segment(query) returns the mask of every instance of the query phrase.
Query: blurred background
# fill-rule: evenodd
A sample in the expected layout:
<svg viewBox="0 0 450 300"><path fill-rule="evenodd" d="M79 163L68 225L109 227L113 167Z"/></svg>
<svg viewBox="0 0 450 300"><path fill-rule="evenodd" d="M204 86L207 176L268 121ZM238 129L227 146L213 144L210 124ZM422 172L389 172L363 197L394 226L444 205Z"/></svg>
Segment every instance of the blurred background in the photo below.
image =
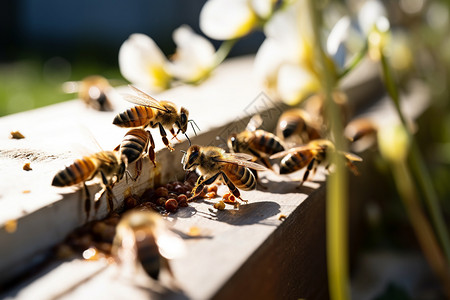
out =
<svg viewBox="0 0 450 300"><path fill-rule="evenodd" d="M166 55L174 53L175 46L172 40L172 32L182 24L188 24L199 34L199 13L206 0L170 0L160 1L138 0L119 0L115 1L101 0L92 1L86 0L67 1L49 0L2 0L0 4L0 116L31 109L74 98L75 94L64 94L60 85L67 80L80 80L88 75L98 74L113 80L122 80L122 85L127 82L121 77L118 66L118 54L121 44L133 33L143 33L153 38ZM251 38L247 38L239 42L232 51L231 56L249 53L255 53L263 39L262 33L254 33ZM213 41L217 49L219 42Z"/></svg>

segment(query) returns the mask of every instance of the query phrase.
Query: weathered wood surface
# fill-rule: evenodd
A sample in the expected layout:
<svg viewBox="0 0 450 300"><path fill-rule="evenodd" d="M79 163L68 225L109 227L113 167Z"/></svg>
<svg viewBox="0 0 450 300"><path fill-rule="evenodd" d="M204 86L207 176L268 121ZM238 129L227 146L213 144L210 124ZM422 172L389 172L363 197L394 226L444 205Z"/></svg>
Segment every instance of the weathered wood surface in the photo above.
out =
<svg viewBox="0 0 450 300"><path fill-rule="evenodd" d="M56 172L83 155L99 151L92 137L97 141L103 150L111 150L120 143L127 130L113 125L112 120L117 113L131 106L128 102L122 100L119 94L114 99L115 112L99 112L86 108L81 101L71 101L48 107L1 118L0 162L2 169L0 176L0 202L4 208L0 212L0 225L10 220L18 220L17 232L10 234L4 230L0 230L0 243L9 247L0 247L0 257L9 257L9 260L0 260L0 282L14 273L2 271L14 267L17 262L44 249L62 239L68 232L86 221L86 215L83 209L83 194L78 187L59 188L51 186L52 179ZM261 91L251 81L251 76L248 71L229 76L228 66L224 66L216 75L199 88L187 86L179 87L157 97L161 99L170 99L179 105L188 107L191 112L190 117L194 119L202 130L196 143L210 143L215 141L215 134L227 134L226 129L220 127L248 117L254 112L255 106L251 106L254 100L258 101ZM155 138L157 150L162 149L156 159L161 162L161 168L155 170L145 162L144 170L148 170L132 186L132 192L139 194L155 181L168 181L183 175L181 164L181 149L187 150L187 143L178 146L177 150L170 154L164 147L157 132ZM124 190L130 186L123 181L116 185L114 191L117 201L122 201ZM21 140L9 139L9 133L18 130L26 137ZM106 205L103 203L95 217L100 218L106 214ZM263 111L270 109L270 103L258 103ZM100 188L96 184L89 187L92 196ZM32 171L23 171L23 165L29 161ZM130 92L129 88L121 88L119 92ZM217 94L210 91L226 91ZM237 89L229 89L233 85ZM29 244L34 247L24 247ZM205 139L204 133L208 134Z"/></svg>
<svg viewBox="0 0 450 300"><path fill-rule="evenodd" d="M319 174L301 189L296 189L296 183L270 173L263 174L263 181L269 188L242 193L249 202L238 210L229 207L224 211L217 211L211 207L215 200L198 202L168 217L173 229L183 235L194 225L201 230L201 238L188 238L184 235L187 248L186 255L172 262L174 273L182 292L172 296L199 299L215 297L219 299L247 295L276 298L290 297L327 298L325 267L324 202L324 175ZM118 96L114 99L115 111L108 113L89 110L79 101L72 101L45 108L1 118L0 162L2 166L0 182L0 202L3 208L0 212L0 225L13 218L19 222L15 233L8 233L3 227L0 232L0 282L6 282L28 265L23 262L38 258L38 254L64 238L69 231L86 221L82 193L74 188L54 188L50 184L55 172L81 155L75 145L92 146L91 138L86 135L86 126L104 150L110 150L120 142L126 131L111 124L114 115L130 106ZM232 60L221 67L214 76L199 87L181 86L156 96L157 99L169 99L190 109L190 115L202 130L198 136L189 134L194 143L205 145L222 143L214 137L226 138L231 132L243 129L251 116L256 113L262 113L266 128L272 128L283 108L263 93L261 88L252 81L251 68L252 58ZM82 262L76 260L51 266L36 277L9 291L4 296L21 299L52 298L76 299L87 297L142 299L158 295L159 288L151 284L151 288L138 288L150 283L144 274L133 279L123 278L115 265L109 265L105 262ZM145 159L143 173L137 182L132 183L132 191L138 194L153 183L164 182L183 176L180 151L188 147L187 141L176 145L176 150L172 153L163 147L158 134L153 134L158 148L157 159L161 167L154 169ZM362 107L367 99L360 96L382 94L379 80L373 80L374 72L363 71L361 76L351 77L345 87L355 101L353 107ZM115 200L121 201L127 187L124 180L114 187ZM20 130L27 137L21 141L8 139L9 131ZM106 214L106 204L102 204L95 217L100 218ZM33 170L27 172L21 169L25 162L30 162ZM92 196L99 189L97 185L90 185ZM285 222L279 220L279 215L287 215ZM299 178L301 174L292 174L290 178ZM225 191L223 186L219 191L220 196ZM119 92L130 92L125 87ZM72 276L73 271L80 275Z"/></svg>

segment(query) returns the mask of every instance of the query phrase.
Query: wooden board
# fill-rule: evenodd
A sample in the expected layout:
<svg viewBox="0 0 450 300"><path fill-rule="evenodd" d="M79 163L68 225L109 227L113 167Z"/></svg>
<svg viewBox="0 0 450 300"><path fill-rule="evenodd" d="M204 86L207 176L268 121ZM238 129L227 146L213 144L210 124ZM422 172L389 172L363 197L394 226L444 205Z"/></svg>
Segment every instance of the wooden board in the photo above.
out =
<svg viewBox="0 0 450 300"><path fill-rule="evenodd" d="M213 208L214 201L203 200L177 212L167 218L173 229L184 237L187 248L185 255L171 262L180 292L170 294L175 298L204 299L214 297L218 299L235 298L239 295L250 297L295 298L327 299L325 257L324 200L325 188L324 175L320 172L300 189L295 188L299 184L291 180L301 178L301 171L285 178L269 172L262 174L263 182L268 188L242 194L250 202L236 210L229 205L225 211L218 211ZM111 150L120 142L126 131L111 124L114 115L130 106L117 95L114 99L115 111L107 113L89 110L79 101L72 101L0 119L0 163L2 167L0 182L0 202L4 209L0 211L0 225L10 220L17 220L17 230L10 234L3 225L0 231L0 282L5 283L27 269L51 246L59 242L72 230L86 221L82 193L74 188L57 188L50 185L55 172L80 156L78 146L90 147L93 141L86 132L86 127L104 150ZM278 117L285 107L267 96L252 79L251 66L253 59L248 57L232 60L221 66L210 79L198 87L182 86L154 96L158 99L169 99L190 109L190 118L195 120L202 131L196 136L188 130L193 143L205 145L224 143L215 137L226 138L229 133L242 130L251 116L257 113L262 114L267 129L273 128ZM75 260L53 264L30 279L8 289L3 296L20 299L36 298L30 295L42 295L41 299L51 298L78 299L83 297L120 298L146 299L150 296L156 296L162 291L143 274L127 278L116 265L109 265L106 261L88 262ZM158 168L154 168L145 159L143 174L137 181L127 184L124 180L114 187L115 206L119 206L128 187L136 194L157 183L163 183L185 175L181 167L182 150L187 150L187 142L176 144L174 152L168 152L156 133ZM365 69L343 84L351 96L354 109L365 105L364 96L377 94L381 87L373 68ZM20 130L27 137L22 140L9 140L9 131ZM200 228L201 236L197 238L188 238L187 232L193 227ZM107 212L104 200L94 218L102 218ZM33 171L24 171L21 166L29 161ZM92 196L100 188L94 183L90 188ZM129 92L128 87L117 89L120 93ZM221 196L226 190L223 186L218 192ZM278 219L282 215L286 216L285 222Z"/></svg>

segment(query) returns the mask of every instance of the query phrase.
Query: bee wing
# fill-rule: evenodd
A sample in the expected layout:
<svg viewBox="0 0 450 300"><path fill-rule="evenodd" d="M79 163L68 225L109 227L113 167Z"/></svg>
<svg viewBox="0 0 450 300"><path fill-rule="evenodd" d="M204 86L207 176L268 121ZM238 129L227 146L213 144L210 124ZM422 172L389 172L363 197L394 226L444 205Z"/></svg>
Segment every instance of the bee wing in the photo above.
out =
<svg viewBox="0 0 450 300"><path fill-rule="evenodd" d="M261 126L263 122L262 118L259 114L255 114L249 121L249 122L246 127L246 130L250 131L254 131Z"/></svg>
<svg viewBox="0 0 450 300"><path fill-rule="evenodd" d="M241 166L247 167L258 171L264 171L268 169L264 166L254 162L249 161L248 159L250 159L254 158L250 155L241 153L227 153L226 156L219 159L216 161L240 165Z"/></svg>
<svg viewBox="0 0 450 300"><path fill-rule="evenodd" d="M253 159L254 157L252 155L244 153L229 153L225 154L229 157L232 157L236 159L241 160L249 161Z"/></svg>
<svg viewBox="0 0 450 300"><path fill-rule="evenodd" d="M95 154L95 158L96 158L100 161L104 163L112 163L114 162L110 155L106 155L112 151L101 151Z"/></svg>
<svg viewBox="0 0 450 300"><path fill-rule="evenodd" d="M159 101L142 91L135 87L131 85L128 86L139 96L128 94L124 94L123 97L125 100L134 104L145 106L165 111L167 111L167 109L162 106Z"/></svg>
<svg viewBox="0 0 450 300"><path fill-rule="evenodd" d="M289 149L284 151L278 152L274 154L269 157L271 159L280 158L285 156L289 154L296 153L300 152L314 150L318 150L322 148L318 146L303 145L305 146L301 146Z"/></svg>
<svg viewBox="0 0 450 300"><path fill-rule="evenodd" d="M363 161L363 159L359 156L355 154L347 152L340 151L340 153L342 153L348 160L353 161Z"/></svg>
<svg viewBox="0 0 450 300"><path fill-rule="evenodd" d="M186 251L186 247L183 239L171 231L166 228L164 231L157 234L156 242L159 248L160 254L167 259L172 259L181 257Z"/></svg>

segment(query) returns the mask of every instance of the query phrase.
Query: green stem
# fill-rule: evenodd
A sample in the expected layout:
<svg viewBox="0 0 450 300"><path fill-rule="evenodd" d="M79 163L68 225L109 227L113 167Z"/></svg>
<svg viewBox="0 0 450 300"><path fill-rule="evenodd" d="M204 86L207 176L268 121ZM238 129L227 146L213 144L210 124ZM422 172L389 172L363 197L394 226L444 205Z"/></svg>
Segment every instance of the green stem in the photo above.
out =
<svg viewBox="0 0 450 300"><path fill-rule="evenodd" d="M342 156L338 155L337 151L331 153L331 162L335 167L335 171L328 176L327 181L326 218L327 263L330 295L330 299L350 299L349 284L348 255L348 180L344 162ZM330 123L331 134L334 138L337 149L345 150L345 142L343 138L343 126L340 121L340 110L335 102L332 98L332 93L337 83L334 71L330 69L330 65L327 62L327 58L321 44L318 14L319 10L316 6L318 1L311 1L309 2L315 39L315 43L320 64L323 87L326 98L326 113Z"/></svg>
<svg viewBox="0 0 450 300"><path fill-rule="evenodd" d="M440 280L448 297L450 297L450 274L448 264L437 241L436 237L428 220L420 205L414 184L407 165L404 161L392 163L392 168L396 184L411 222L414 231L425 256L432 269Z"/></svg>
<svg viewBox="0 0 450 300"><path fill-rule="evenodd" d="M368 42L366 41L363 48L362 48L360 52L359 52L354 56L352 60L346 68L339 74L337 75L338 79L342 79L344 77L358 65L362 60L365 56L368 50Z"/></svg>
<svg viewBox="0 0 450 300"><path fill-rule="evenodd" d="M427 206L434 226L445 254L448 263L450 261L450 245L449 234L439 204L437 195L430 179L430 175L422 157L420 151L407 123L406 119L401 109L399 95L394 79L387 60L387 59L380 50L383 73L387 90L393 102L399 117L408 134L411 141L411 145L409 161L411 168L414 173L414 177L418 182L424 194Z"/></svg>
<svg viewBox="0 0 450 300"><path fill-rule="evenodd" d="M228 55L231 50L236 43L239 39L230 39L232 40L227 40L223 41L218 50L216 51L215 60L212 70L213 69L215 68L223 62Z"/></svg>

